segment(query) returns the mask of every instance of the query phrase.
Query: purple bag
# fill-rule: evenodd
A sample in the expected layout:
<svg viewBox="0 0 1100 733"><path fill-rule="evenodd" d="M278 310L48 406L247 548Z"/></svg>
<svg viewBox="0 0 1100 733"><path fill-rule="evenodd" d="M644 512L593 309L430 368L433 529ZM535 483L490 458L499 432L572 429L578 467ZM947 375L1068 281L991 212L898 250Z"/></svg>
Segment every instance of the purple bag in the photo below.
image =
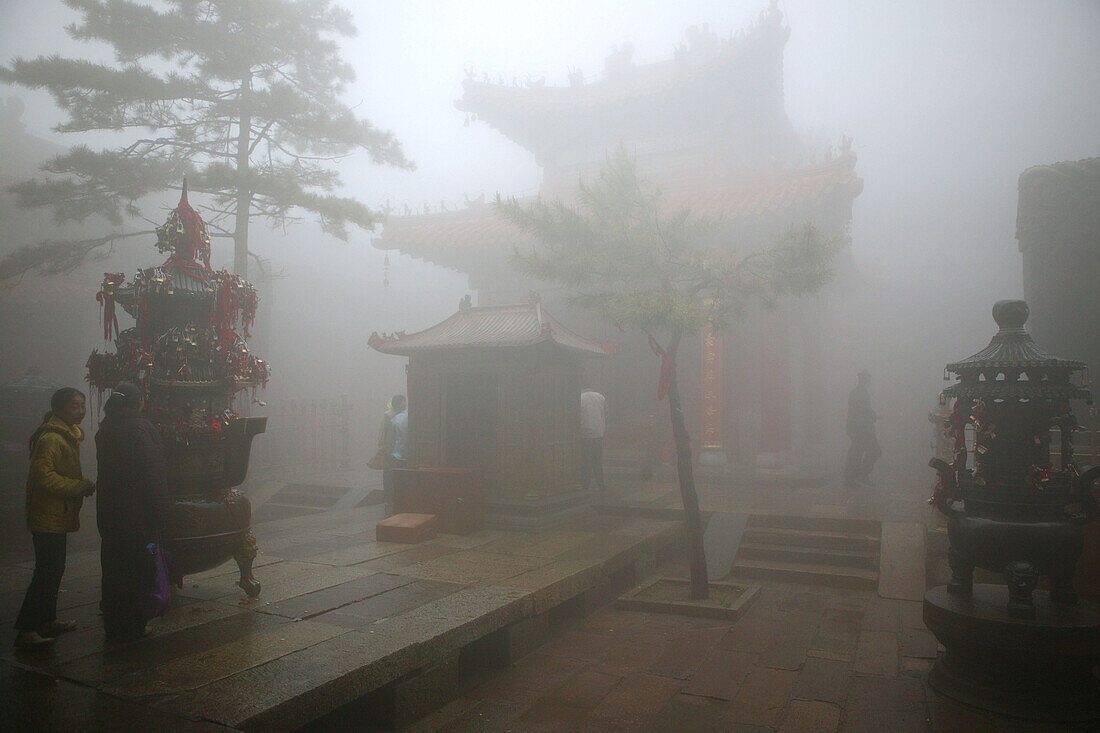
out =
<svg viewBox="0 0 1100 733"><path fill-rule="evenodd" d="M141 600L141 609L143 618L147 621L155 617L164 615L170 607L172 598L172 590L169 569L171 558L170 554L160 543L149 543L145 548L148 555L150 573L147 588Z"/></svg>

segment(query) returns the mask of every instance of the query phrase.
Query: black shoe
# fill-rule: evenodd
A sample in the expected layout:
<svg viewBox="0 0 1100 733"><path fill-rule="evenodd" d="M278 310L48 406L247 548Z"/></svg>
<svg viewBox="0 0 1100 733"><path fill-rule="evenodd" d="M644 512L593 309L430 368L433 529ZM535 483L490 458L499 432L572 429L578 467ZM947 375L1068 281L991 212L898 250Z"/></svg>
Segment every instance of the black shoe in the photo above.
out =
<svg viewBox="0 0 1100 733"><path fill-rule="evenodd" d="M14 647L21 649L40 649L49 647L55 642L54 638L43 636L36 632L19 631L14 641Z"/></svg>

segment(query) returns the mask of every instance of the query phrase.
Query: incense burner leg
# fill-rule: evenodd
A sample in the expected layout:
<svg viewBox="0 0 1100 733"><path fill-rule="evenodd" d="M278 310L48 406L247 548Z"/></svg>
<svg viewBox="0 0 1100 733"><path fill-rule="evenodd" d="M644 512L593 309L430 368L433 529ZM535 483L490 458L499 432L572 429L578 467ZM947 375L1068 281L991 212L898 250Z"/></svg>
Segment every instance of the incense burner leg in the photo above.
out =
<svg viewBox="0 0 1100 733"><path fill-rule="evenodd" d="M952 576L947 586L947 593L958 596L968 596L972 594L973 584L973 573L975 565L972 559L966 554L961 552L953 545L949 548L948 559L949 565L952 571Z"/></svg>
<svg viewBox="0 0 1100 733"><path fill-rule="evenodd" d="M1037 616L1033 598L1033 592L1038 582L1038 574L1035 568L1029 561L1015 561L1009 563L1005 566L1004 573L1009 595L1009 600L1007 606L1008 617L1024 619L1033 619Z"/></svg>
<svg viewBox="0 0 1100 733"><path fill-rule="evenodd" d="M258 553L258 543L250 528L243 536L242 541L235 554L234 558L238 565L240 573L238 584L250 598L256 598L261 590L261 585L254 577L252 571L253 562Z"/></svg>

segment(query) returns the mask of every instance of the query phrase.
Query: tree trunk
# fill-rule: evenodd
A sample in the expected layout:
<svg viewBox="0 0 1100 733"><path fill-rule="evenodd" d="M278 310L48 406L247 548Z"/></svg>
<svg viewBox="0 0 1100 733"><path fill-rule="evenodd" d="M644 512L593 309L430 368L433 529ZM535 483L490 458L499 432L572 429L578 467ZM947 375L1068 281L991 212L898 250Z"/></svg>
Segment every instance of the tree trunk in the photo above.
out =
<svg viewBox="0 0 1100 733"><path fill-rule="evenodd" d="M238 184L234 233L234 273L243 279L247 279L248 259L248 233L252 193L250 187L250 176L249 155L251 123L251 73L242 82L240 93L240 105L239 128L236 152L236 163Z"/></svg>
<svg viewBox="0 0 1100 733"><path fill-rule="evenodd" d="M693 599L706 599L709 595L709 583L703 539L703 530L693 472L690 438L685 426L677 380L676 354L682 338L682 331L675 329L672 334L667 352L673 358L668 394L672 428L677 457L677 469L687 530L688 554L691 582L691 595Z"/></svg>

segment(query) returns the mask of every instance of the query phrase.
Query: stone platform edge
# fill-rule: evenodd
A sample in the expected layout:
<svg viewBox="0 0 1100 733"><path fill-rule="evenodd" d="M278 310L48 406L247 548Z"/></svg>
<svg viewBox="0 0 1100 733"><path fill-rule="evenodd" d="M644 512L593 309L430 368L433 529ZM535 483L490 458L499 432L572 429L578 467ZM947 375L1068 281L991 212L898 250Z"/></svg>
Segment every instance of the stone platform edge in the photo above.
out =
<svg viewBox="0 0 1100 733"><path fill-rule="evenodd" d="M469 587L399 615L374 622L368 629L351 631L153 704L157 707L193 720L208 721L238 729L289 730L301 727L358 702L388 685L421 676L494 633L522 627L531 620L542 618L564 604L583 600L586 593L636 581L682 544L683 524L663 523L604 537L609 540L601 557L563 557L549 564L490 585ZM604 592L598 602L611 601L614 595Z"/></svg>

